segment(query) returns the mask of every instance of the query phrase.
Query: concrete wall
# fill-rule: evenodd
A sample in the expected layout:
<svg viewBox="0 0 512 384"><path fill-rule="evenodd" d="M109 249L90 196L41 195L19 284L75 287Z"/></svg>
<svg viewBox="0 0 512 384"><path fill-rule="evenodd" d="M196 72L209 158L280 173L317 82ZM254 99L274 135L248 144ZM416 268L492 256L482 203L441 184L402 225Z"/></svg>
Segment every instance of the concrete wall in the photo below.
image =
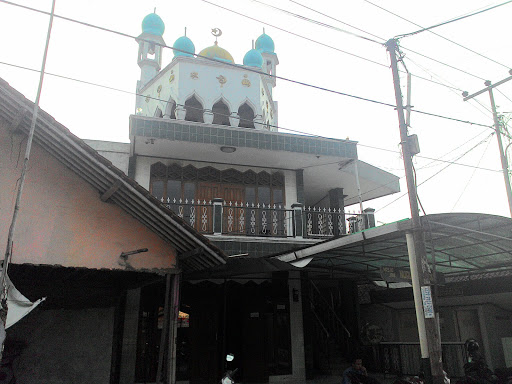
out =
<svg viewBox="0 0 512 384"><path fill-rule="evenodd" d="M512 337L512 313L490 304L482 305L485 325L488 337L489 351L492 361L493 368L506 367L503 350L502 341L502 337Z"/></svg>
<svg viewBox="0 0 512 384"><path fill-rule="evenodd" d="M94 140L84 140L84 142L90 146L97 151L97 152L108 160L111 161L114 166L118 168L126 174L128 174L129 153L130 149L130 143L125 143L104 141Z"/></svg>
<svg viewBox="0 0 512 384"><path fill-rule="evenodd" d="M118 262L121 252L144 248L148 248L149 252L129 260L134 268L161 268L172 267L175 263L175 252L173 247L117 206L100 200L100 193L44 150L34 143L32 149L14 241L13 263L57 264L69 267L77 267L122 269ZM18 162L18 154L21 150L21 159L25 150L26 137L22 135L9 135L4 123L0 121L0 243L5 245L15 202L17 182L20 176L22 160Z"/></svg>
<svg viewBox="0 0 512 384"><path fill-rule="evenodd" d="M264 123L269 122L272 126L277 124L277 113L273 110L278 107L273 103L272 98L264 84L262 76L251 71L247 71L241 66L236 68L196 58L177 57L157 75L149 87L143 91L144 95L149 97L142 107L142 114L153 118L157 106L162 112L166 112L167 102L171 99L177 103L183 105L189 97L195 94L197 98L201 103L204 109L212 109L213 104L222 98L228 105L230 112L237 112L240 105L247 101L251 104L255 115L266 115ZM219 81L220 75L226 79L225 84ZM191 77L194 72L197 76Z"/></svg>
<svg viewBox="0 0 512 384"><path fill-rule="evenodd" d="M114 308L104 308L102 309L65 310L36 310L8 330L9 337L26 343L26 347L22 351L20 356L15 360L13 368L18 384L31 384L50 383L55 384L108 383L110 378L111 358L113 334Z"/></svg>

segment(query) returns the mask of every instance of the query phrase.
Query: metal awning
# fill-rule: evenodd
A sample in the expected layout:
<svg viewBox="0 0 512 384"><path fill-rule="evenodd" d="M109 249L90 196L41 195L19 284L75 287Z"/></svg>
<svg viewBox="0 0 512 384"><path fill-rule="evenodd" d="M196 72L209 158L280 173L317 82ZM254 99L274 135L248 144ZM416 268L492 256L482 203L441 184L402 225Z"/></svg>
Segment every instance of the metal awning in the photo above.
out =
<svg viewBox="0 0 512 384"><path fill-rule="evenodd" d="M435 261L436 271L445 274L447 281L455 281L467 278L470 274L512 274L512 219L494 215L474 213L450 213L422 216L421 220L425 233L425 239L428 256L431 266ZM412 230L412 220L407 219L373 228L292 251L272 256L282 261L298 263L301 259L304 265L308 260L307 268L311 270L328 271L332 274L339 273L343 274L364 275L371 279L380 279L380 267L409 267L407 248L405 233Z"/></svg>

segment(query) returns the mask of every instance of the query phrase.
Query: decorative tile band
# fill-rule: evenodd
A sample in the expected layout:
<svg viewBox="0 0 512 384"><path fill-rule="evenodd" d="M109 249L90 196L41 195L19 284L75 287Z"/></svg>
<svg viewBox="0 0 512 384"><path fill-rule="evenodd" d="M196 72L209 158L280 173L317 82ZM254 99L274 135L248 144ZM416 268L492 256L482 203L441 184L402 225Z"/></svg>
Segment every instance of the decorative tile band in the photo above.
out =
<svg viewBox="0 0 512 384"><path fill-rule="evenodd" d="M329 156L338 156L346 158L357 158L357 146L356 142L340 140L332 140L291 134L287 134L250 129L227 127L197 123L192 123L166 119L149 118L141 116L131 115L130 120L130 135L165 139L173 141L183 141L251 148Z"/></svg>

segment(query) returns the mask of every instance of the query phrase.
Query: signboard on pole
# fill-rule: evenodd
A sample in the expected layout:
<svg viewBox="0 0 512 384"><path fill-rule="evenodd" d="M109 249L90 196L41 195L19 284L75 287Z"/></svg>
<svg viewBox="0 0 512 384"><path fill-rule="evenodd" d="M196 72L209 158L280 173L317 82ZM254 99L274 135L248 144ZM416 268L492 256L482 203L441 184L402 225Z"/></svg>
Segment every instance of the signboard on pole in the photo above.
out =
<svg viewBox="0 0 512 384"><path fill-rule="evenodd" d="M427 318L433 318L435 317L434 312L431 289L430 286L422 286L421 288L421 292L423 303L424 317Z"/></svg>

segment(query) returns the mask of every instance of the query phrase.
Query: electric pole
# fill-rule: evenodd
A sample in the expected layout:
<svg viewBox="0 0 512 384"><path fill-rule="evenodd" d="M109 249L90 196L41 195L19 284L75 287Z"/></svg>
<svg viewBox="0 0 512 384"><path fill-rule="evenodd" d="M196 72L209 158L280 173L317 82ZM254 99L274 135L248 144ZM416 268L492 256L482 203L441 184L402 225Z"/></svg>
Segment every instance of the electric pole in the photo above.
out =
<svg viewBox="0 0 512 384"><path fill-rule="evenodd" d="M420 343L422 367L427 383L438 384L444 383L444 374L442 364L441 345L439 329L433 308L430 273L428 265L424 236L420 220L415 176L413 170L412 156L416 153L412 153L412 140L408 134L406 122L404 116L404 110L398 70L398 56L400 55L397 40L391 39L385 43L390 56L399 124L402 152L406 177L413 228L411 232L406 234L411 272L414 298Z"/></svg>
<svg viewBox="0 0 512 384"><path fill-rule="evenodd" d="M494 122L494 126L498 143L502 167L510 213L512 218L512 192L510 183L510 179L508 161L505 153L503 147L501 135L501 127L500 120L497 113L492 89L508 81L512 80L512 76L510 76L492 85L490 81L485 81L486 88L483 89L471 95L468 95L468 92L463 92L464 100L465 101L469 100L487 91L488 91L490 99ZM512 75L512 69L508 73Z"/></svg>

